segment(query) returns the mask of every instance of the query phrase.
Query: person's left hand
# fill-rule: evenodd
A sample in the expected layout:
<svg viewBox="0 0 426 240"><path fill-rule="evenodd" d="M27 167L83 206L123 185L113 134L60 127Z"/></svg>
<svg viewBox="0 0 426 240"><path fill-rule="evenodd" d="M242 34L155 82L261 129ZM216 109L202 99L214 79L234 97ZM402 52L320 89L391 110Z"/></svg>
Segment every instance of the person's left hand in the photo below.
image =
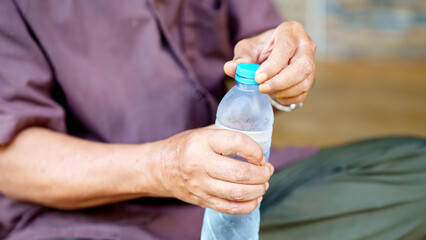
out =
<svg viewBox="0 0 426 240"><path fill-rule="evenodd" d="M284 105L296 104L304 101L313 83L314 79L315 66L314 57L316 49L316 44L306 32L303 26L298 22L291 21L282 23L277 28L272 29L254 37L242 40L237 43L234 50L234 59L224 64L224 70L227 75L231 77L235 77L236 68L238 64L247 62L256 63L261 65L256 73L255 80L260 84L259 88L260 92L268 94L281 104Z"/></svg>

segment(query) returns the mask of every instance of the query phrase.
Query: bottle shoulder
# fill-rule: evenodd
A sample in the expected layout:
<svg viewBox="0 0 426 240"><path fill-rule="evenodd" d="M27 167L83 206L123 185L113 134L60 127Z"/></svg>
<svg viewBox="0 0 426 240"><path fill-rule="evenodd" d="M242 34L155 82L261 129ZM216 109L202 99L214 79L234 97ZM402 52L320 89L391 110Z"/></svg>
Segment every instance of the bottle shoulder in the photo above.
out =
<svg viewBox="0 0 426 240"><path fill-rule="evenodd" d="M219 105L217 115L217 120L223 125L234 129L252 131L260 131L271 128L274 120L273 110L268 98L267 95L260 93L258 90L252 91L243 90L237 87L233 87L223 98Z"/></svg>

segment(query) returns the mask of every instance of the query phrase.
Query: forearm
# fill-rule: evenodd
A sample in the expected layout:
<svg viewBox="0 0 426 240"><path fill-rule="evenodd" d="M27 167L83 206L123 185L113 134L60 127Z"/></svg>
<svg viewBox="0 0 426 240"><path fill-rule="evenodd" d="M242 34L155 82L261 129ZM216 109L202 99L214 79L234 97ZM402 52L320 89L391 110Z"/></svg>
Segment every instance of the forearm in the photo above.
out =
<svg viewBox="0 0 426 240"><path fill-rule="evenodd" d="M157 142L138 145L105 144L83 140L42 128L30 128L23 131L9 144L0 148L0 191L4 194L13 198L37 203L61 209L72 209L83 208L146 196L166 196L157 175L159 165L158 154L161 150L161 142Z"/></svg>

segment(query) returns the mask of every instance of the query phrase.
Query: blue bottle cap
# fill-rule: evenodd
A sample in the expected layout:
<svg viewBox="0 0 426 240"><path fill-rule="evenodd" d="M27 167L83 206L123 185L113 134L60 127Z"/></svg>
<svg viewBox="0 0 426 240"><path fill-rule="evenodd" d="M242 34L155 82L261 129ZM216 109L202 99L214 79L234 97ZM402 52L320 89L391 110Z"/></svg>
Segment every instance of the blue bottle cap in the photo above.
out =
<svg viewBox="0 0 426 240"><path fill-rule="evenodd" d="M255 76L255 73L259 67L260 65L252 63L242 63L237 66L235 80L241 83L248 84L259 84L254 80Z"/></svg>

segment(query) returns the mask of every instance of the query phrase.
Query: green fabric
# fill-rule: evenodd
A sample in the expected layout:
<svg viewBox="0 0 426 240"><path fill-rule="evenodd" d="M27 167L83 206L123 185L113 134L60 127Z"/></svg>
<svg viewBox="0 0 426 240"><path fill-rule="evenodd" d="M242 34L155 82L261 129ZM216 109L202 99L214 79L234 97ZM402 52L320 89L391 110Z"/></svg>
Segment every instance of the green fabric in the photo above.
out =
<svg viewBox="0 0 426 240"><path fill-rule="evenodd" d="M275 174L270 180L270 187L264 197L261 207L262 216L260 238L265 240L280 239L299 239L308 240L337 239L341 240L352 239L426 239L426 140L404 137L392 137L358 142L342 146L321 150L319 154L291 165Z"/></svg>

